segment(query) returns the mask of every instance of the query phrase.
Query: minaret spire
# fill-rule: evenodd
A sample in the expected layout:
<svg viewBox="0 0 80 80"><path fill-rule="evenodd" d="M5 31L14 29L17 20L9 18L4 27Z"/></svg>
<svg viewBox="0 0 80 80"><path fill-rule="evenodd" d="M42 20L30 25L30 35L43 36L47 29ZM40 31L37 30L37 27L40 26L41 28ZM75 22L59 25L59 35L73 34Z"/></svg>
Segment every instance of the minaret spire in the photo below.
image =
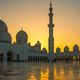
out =
<svg viewBox="0 0 80 80"><path fill-rule="evenodd" d="M52 0L50 0L50 4L49 13L49 24L48 25L49 29L49 33L48 44L49 48L48 46L49 50L49 53L52 54L54 53L54 43L53 30L54 25L53 22L53 14L52 10L53 12L52 4Z"/></svg>
<svg viewBox="0 0 80 80"><path fill-rule="evenodd" d="M50 0L50 6L52 6L52 0Z"/></svg>

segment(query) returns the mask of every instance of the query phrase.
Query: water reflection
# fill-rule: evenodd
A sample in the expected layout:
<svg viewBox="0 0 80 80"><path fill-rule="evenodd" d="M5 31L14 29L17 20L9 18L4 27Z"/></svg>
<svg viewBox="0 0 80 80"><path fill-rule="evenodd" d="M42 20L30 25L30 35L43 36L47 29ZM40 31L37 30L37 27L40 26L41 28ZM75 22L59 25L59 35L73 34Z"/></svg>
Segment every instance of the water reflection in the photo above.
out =
<svg viewBox="0 0 80 80"><path fill-rule="evenodd" d="M68 64L64 62L49 63L23 63L25 62L21 63L21 62L16 63L18 62L12 63L1 63L0 61L0 80L80 80L80 62L69 62Z"/></svg>

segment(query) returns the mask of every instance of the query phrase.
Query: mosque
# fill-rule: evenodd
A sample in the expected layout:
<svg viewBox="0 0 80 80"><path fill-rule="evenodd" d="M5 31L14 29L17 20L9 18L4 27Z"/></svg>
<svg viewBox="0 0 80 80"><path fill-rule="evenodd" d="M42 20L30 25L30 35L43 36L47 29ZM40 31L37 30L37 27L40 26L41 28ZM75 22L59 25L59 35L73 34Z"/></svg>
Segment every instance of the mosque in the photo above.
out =
<svg viewBox="0 0 80 80"><path fill-rule="evenodd" d="M50 3L49 14L49 22L48 26L49 30L48 47L49 46L48 48L49 52L47 52L46 48L43 48L41 51L41 44L38 40L37 43L33 46L32 47L30 43L28 43L28 34L23 30L19 30L21 31L17 32L16 37L16 42L14 43L12 43L12 37L8 31L8 28L5 22L1 20L0 21L0 61L44 61L48 62L47 61L55 59L62 60L66 58L70 59L70 60L74 58L75 57L77 58L75 59L80 59L80 53L78 45L74 45L73 50L72 52L69 51L69 47L67 46L64 47L64 52L61 52L61 49L59 48L56 49L56 55L54 52L54 41L53 30L54 26L53 21L53 12L52 3Z"/></svg>

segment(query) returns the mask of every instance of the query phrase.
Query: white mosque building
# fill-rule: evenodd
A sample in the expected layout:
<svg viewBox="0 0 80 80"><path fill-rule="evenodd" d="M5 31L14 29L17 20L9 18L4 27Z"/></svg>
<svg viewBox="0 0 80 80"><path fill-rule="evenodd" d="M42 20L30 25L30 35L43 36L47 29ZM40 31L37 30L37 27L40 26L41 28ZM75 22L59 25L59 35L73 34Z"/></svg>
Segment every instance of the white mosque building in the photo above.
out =
<svg viewBox="0 0 80 80"><path fill-rule="evenodd" d="M16 35L16 43L12 43L12 38L9 32L8 31L7 25L1 20L0 21L0 61L17 61L15 60L20 61L27 61L29 56L36 56L34 55L39 56L43 56L42 53L47 53L47 51L44 47L41 52L41 45L39 41L37 41L37 43L33 46L30 45L30 43L28 43L28 36L26 32L22 30L19 31Z"/></svg>
<svg viewBox="0 0 80 80"><path fill-rule="evenodd" d="M52 3L50 3L49 14L49 25L48 23L49 31L49 35L48 42L49 50L48 54L47 51L44 47L41 51L41 44L38 40L37 43L33 46L31 46L29 42L28 44L28 35L24 30L20 30L16 35L16 43L12 43L12 37L8 31L8 28L5 22L1 20L0 21L0 61L48 61L52 59L64 59L65 57L69 57L67 58L71 59L75 56L78 58L80 58L80 53L78 45L74 45L73 50L72 52L69 51L69 47L65 46L64 51L65 52L61 52L61 49L59 48L56 49L56 54L54 54L54 41L53 30L54 26L53 21L53 15L52 10L53 12Z"/></svg>

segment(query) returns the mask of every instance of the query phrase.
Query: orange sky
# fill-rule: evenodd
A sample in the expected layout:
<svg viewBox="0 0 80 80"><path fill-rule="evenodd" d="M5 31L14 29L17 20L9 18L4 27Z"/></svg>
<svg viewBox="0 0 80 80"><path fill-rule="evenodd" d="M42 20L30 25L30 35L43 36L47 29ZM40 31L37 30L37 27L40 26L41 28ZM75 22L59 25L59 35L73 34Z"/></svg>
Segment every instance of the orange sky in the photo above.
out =
<svg viewBox="0 0 80 80"><path fill-rule="evenodd" d="M23 27L23 30L27 32L28 36L28 42L31 42L32 46L33 45L39 40L41 42L42 46L42 48L45 47L48 49L48 25L47 27L49 18L48 16L49 10L49 0L0 0L0 17L5 23L6 21L6 23L8 27L8 29L12 36L13 42L15 41L16 34L20 29L21 31L21 27ZM54 25L55 23L54 32L55 46L55 50L58 46L59 47L62 49L63 52L63 47L67 45L71 48L70 49L71 51L74 44L78 44L80 47L80 0L55 0L54 3L53 8L54 6L54 18L53 16L54 20Z"/></svg>

